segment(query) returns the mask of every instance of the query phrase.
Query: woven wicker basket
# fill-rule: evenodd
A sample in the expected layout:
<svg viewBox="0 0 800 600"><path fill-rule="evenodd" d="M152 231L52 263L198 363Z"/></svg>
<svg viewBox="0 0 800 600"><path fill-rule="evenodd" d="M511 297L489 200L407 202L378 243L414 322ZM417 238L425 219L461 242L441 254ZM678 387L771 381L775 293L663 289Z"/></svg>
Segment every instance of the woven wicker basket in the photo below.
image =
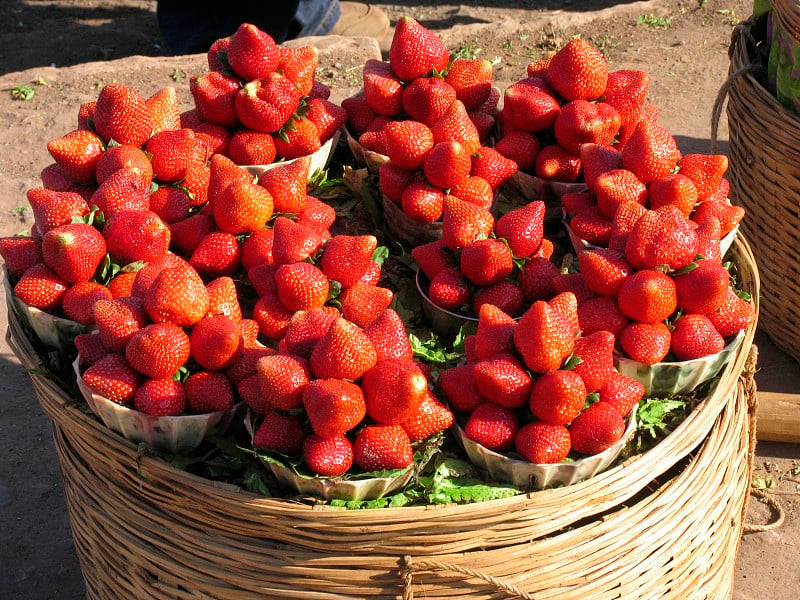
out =
<svg viewBox="0 0 800 600"><path fill-rule="evenodd" d="M755 74L761 66L753 62L755 22L751 19L740 24L734 29L730 51L730 77L721 91L717 104L720 108L726 92L728 96L727 112L729 133L730 176L733 200L749 211L742 224L742 231L758 250L757 261L763 285L761 326L780 349L800 360L800 266L795 257L795 249L800 241L800 117L786 109L759 82ZM796 13L795 20L800 21L800 5L796 2L773 2L776 14L780 15L790 9Z"/></svg>
<svg viewBox="0 0 800 600"><path fill-rule="evenodd" d="M658 446L582 483L479 504L397 508L350 511L262 497L187 474L154 457L137 454L137 448L76 408L52 380L33 370L30 377L42 406L52 420L76 546L90 598L399 598L557 598L562 600L628 598L726 598L732 594L734 561L741 531L750 475L755 394L752 379L755 366L750 355L754 330L751 326L742 347L725 370L715 390ZM743 284L758 297L758 279L750 248L740 239L734 250ZM9 322L9 340L23 364L34 369L38 362L13 316Z"/></svg>

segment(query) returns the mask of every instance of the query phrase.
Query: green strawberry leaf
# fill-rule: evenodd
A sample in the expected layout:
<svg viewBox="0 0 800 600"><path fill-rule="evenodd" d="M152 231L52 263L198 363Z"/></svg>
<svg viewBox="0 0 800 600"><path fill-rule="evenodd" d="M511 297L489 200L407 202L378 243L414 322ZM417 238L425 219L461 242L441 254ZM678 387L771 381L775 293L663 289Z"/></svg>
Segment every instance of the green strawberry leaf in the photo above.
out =
<svg viewBox="0 0 800 600"><path fill-rule="evenodd" d="M644 398L640 403L637 413L638 432L654 439L668 432L682 418L688 403L685 398L676 397L672 398Z"/></svg>
<svg viewBox="0 0 800 600"><path fill-rule="evenodd" d="M685 274L690 272L694 270L699 266L697 262L693 262L678 270L674 274L675 276ZM700 258L696 257L695 260L696 261Z"/></svg>
<svg viewBox="0 0 800 600"><path fill-rule="evenodd" d="M384 261L388 258L390 254L389 249L385 246L378 246L373 253L372 257L372 261L380 266L383 265Z"/></svg>
<svg viewBox="0 0 800 600"><path fill-rule="evenodd" d="M562 367L562 370L571 370L575 368L575 367L583 362L583 359L575 355L571 355L567 360Z"/></svg>

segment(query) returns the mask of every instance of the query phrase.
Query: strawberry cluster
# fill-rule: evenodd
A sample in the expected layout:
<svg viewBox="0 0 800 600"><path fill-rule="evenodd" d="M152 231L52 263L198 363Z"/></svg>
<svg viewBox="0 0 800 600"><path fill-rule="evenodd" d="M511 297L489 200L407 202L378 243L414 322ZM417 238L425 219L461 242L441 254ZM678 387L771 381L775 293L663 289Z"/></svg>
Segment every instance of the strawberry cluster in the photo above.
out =
<svg viewBox="0 0 800 600"><path fill-rule="evenodd" d="M292 159L313 154L340 129L347 117L344 109L328 101L331 89L315 80L318 52L314 46L278 47L270 35L251 24L242 24L232 36L216 40L207 53L210 72L190 80L190 88L197 109L185 116L186 126L213 130L219 145L214 152L226 154L238 165L263 165L272 163L276 159Z"/></svg>
<svg viewBox="0 0 800 600"><path fill-rule="evenodd" d="M616 371L614 365L614 336L606 330L579 337L577 299L571 292L555 295L550 301L538 300L517 321L492 304L482 305L476 335L467 337L467 363L443 372L439 379L439 385L451 408L466 419L464 430L467 437L488 449L500 453L513 450L529 462L545 464L561 462L573 450L581 455L592 455L603 451L620 439L625 429L624 419L644 395L644 385Z"/></svg>
<svg viewBox="0 0 800 600"><path fill-rule="evenodd" d="M409 218L422 223L431 223L441 220L446 198L452 196L488 209L494 203L494 191L516 171L515 165L485 145L495 121L494 116L499 95L492 87L492 63L486 60L458 58L452 60L444 42L409 16L398 21L387 62L371 60L365 64L363 72L363 90L355 96L344 100L341 105L347 110L349 127L363 147L388 157L389 161L380 168L379 177L380 189L389 200L398 204Z"/></svg>

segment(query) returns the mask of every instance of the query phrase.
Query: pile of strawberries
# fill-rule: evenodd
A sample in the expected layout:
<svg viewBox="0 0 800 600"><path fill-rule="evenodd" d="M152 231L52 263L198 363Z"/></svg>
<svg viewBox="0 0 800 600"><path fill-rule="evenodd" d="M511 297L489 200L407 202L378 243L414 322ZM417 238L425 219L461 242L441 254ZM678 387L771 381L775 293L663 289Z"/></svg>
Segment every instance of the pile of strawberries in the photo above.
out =
<svg viewBox="0 0 800 600"><path fill-rule="evenodd" d="M577 299L570 291L546 300L535 301L517 322L494 305L486 304L481 307L476 335L467 338L467 363L442 372L438 384L454 411L465 417L464 435L486 448L500 453L512 450L530 462L544 464L561 462L573 450L580 455L593 455L607 449L620 439L625 429L624 419L644 395L644 385L616 371L614 364L614 336L605 330L581 336L577 310Z"/></svg>
<svg viewBox="0 0 800 600"><path fill-rule="evenodd" d="M398 22L389 53L389 62L371 60L366 63L363 72L363 91L343 101L349 127L363 147L387 156L390 160L380 168L379 179L380 189L389 200L398 204L409 218L422 223L441 221L446 197L453 196L487 209L493 205L495 190L516 171L516 165L485 145L494 125L494 115L499 95L492 86L492 63L486 60L459 58L451 59L447 48L439 38L410 17L403 17Z"/></svg>

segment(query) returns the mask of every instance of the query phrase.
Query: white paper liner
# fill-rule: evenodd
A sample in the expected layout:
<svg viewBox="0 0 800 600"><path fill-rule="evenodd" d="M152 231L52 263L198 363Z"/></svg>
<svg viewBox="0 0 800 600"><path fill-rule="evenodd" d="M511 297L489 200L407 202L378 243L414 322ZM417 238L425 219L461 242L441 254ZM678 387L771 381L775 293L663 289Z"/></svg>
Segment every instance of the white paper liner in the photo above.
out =
<svg viewBox="0 0 800 600"><path fill-rule="evenodd" d="M415 278L416 286L421 299L423 313L428 323L433 331L438 334L447 337L454 337L463 325L470 325L477 329L478 318L467 316L450 311L440 307L433 302L428 295L427 291L429 283L423 272L418 271Z"/></svg>
<svg viewBox="0 0 800 600"><path fill-rule="evenodd" d="M370 150L361 145L359 141L354 137L347 126L343 126L344 132L347 143L350 150L357 162L366 166L369 172L373 174L378 174L381 166L390 161L389 157L376 151Z"/></svg>
<svg viewBox="0 0 800 600"><path fill-rule="evenodd" d="M309 170L309 179L318 171L324 170L327 166L333 154L341 134L338 129L316 152L310 155L311 159ZM257 177L267 171L280 166L284 166L305 157L298 158L284 161L275 162L267 165L243 165L240 167Z"/></svg>

